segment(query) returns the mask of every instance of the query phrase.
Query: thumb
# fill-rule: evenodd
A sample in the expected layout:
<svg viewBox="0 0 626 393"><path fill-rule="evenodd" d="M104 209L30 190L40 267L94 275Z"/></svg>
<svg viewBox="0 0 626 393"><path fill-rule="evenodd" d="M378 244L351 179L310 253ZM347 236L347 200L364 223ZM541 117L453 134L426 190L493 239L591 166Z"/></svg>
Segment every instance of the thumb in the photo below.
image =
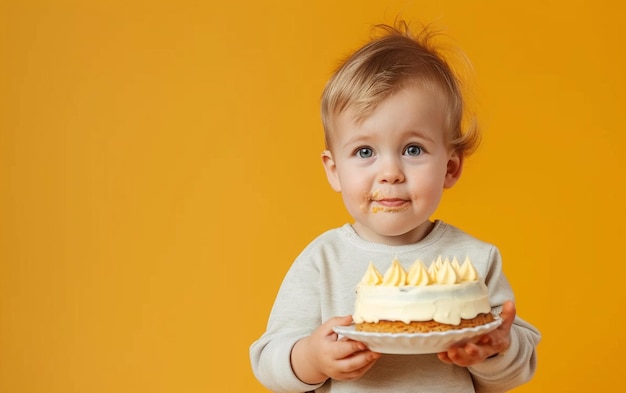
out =
<svg viewBox="0 0 626 393"><path fill-rule="evenodd" d="M509 330L514 321L516 314L516 310L515 305L512 300L507 300L503 305L500 315L503 320L503 324L499 328Z"/></svg>
<svg viewBox="0 0 626 393"><path fill-rule="evenodd" d="M333 317L326 321L323 325L324 325L331 330L335 326L349 326L352 322L352 318L351 314L346 316L339 316Z"/></svg>
<svg viewBox="0 0 626 393"><path fill-rule="evenodd" d="M329 319L321 325L318 329L319 333L328 339L337 340L339 336L333 329L334 327L339 326L349 326L352 322L352 316L348 315L349 316L339 316L333 317Z"/></svg>

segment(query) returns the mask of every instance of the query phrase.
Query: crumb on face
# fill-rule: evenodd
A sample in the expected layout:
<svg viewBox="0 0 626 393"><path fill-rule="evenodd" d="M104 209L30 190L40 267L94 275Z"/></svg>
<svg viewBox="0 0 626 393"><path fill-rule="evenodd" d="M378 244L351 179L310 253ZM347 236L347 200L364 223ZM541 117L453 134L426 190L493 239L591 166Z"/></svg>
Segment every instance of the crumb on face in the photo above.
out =
<svg viewBox="0 0 626 393"><path fill-rule="evenodd" d="M400 212L407 209L409 207L396 207L398 208L388 207L375 206L370 210L375 214L379 212L393 213Z"/></svg>

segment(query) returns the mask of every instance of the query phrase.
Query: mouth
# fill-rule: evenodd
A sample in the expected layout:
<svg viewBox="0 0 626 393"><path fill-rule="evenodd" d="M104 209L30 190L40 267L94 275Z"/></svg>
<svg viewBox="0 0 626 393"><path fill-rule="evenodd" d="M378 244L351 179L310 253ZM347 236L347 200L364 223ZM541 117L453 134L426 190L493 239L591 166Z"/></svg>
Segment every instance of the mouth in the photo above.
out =
<svg viewBox="0 0 626 393"><path fill-rule="evenodd" d="M373 202L382 206L387 207L396 207L401 206L407 203L408 203L408 201L404 199L398 198L383 198L379 199L374 199Z"/></svg>
<svg viewBox="0 0 626 393"><path fill-rule="evenodd" d="M372 208L372 212L376 213L381 211L384 212L398 212L407 209L409 205L410 201L405 199L397 198L382 198L378 199L372 199L373 204Z"/></svg>

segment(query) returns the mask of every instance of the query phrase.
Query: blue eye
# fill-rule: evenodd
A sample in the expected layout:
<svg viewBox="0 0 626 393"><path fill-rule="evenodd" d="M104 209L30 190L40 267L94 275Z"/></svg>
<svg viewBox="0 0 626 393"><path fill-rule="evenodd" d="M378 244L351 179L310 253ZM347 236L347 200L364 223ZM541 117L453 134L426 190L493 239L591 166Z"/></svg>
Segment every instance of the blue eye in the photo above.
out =
<svg viewBox="0 0 626 393"><path fill-rule="evenodd" d="M422 154L423 150L420 146L416 145L409 145L405 150L405 154L409 156L418 156Z"/></svg>
<svg viewBox="0 0 626 393"><path fill-rule="evenodd" d="M361 158L371 158L373 155L373 151L372 149L367 147L362 147L364 148L360 148L356 151L356 155Z"/></svg>

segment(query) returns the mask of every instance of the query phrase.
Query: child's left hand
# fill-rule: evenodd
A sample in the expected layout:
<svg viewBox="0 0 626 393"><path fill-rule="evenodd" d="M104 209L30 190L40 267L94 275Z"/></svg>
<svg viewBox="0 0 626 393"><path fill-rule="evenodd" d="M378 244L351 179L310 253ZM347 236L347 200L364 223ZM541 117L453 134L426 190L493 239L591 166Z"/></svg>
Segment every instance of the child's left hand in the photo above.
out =
<svg viewBox="0 0 626 393"><path fill-rule="evenodd" d="M437 353L441 361L451 364L455 364L462 367L468 367L483 361L490 356L503 352L509 348L511 340L510 335L510 330L516 314L515 304L511 301L506 301L503 306L500 316L504 320L498 328L491 332L480 337L475 341L459 346L453 346L446 352Z"/></svg>

